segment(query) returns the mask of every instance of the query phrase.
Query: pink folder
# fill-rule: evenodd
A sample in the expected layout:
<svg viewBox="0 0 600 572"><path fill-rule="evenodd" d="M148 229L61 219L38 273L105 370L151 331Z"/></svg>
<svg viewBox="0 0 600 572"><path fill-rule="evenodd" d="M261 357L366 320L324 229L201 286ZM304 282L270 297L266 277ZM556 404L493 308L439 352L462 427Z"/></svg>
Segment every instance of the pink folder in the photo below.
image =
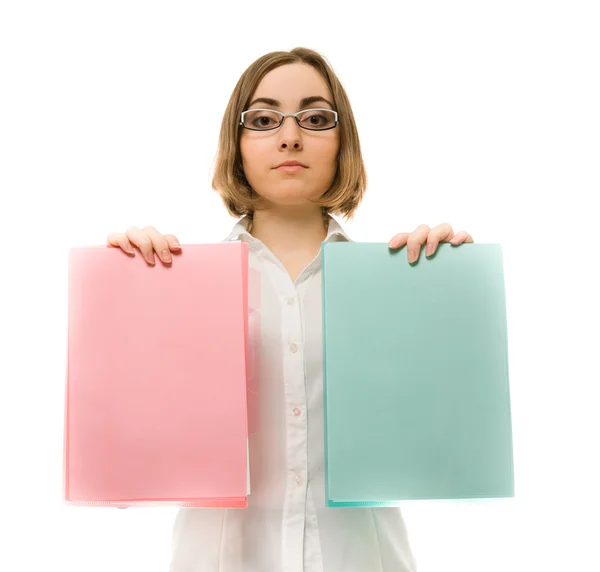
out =
<svg viewBox="0 0 600 572"><path fill-rule="evenodd" d="M258 390L257 361L260 333L260 273L248 269L248 245L242 241L213 244L183 245L181 253L173 253L173 265L165 266L155 254L156 267L148 266L139 254L134 258L111 246L72 248L69 253L68 347L65 400L64 495L65 504L119 506L175 504L180 506L245 508L250 491L248 436L258 430Z"/></svg>

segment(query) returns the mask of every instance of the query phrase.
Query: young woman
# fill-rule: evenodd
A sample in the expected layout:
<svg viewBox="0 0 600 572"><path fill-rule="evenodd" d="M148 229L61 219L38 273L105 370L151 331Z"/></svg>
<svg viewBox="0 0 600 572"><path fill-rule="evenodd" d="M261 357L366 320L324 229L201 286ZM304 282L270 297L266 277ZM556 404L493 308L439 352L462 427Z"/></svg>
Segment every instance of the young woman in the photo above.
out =
<svg viewBox="0 0 600 572"><path fill-rule="evenodd" d="M410 572L417 570L400 508L330 508L325 506L320 247L324 241L351 241L331 213L351 218L363 197L367 180L354 119L346 93L333 71L319 53L301 47L291 51L267 53L247 68L236 85L223 118L213 188L219 192L231 216L241 217L226 240L243 240L249 244L249 264L262 272L260 375L260 431L250 437L250 463L252 490L247 509L180 509L174 525L171 572ZM174 235L161 235L154 227L132 227L125 233L110 233L107 242L134 255L132 244L138 247L150 264L155 264L154 251L163 263L172 263L171 253L182 249ZM390 249L408 245L410 263L418 258L421 245L428 241L431 255L440 241L474 242L465 231L455 236L449 224L442 224L432 230L424 224L413 233L399 233L390 242ZM281 166L292 161L296 166Z"/></svg>

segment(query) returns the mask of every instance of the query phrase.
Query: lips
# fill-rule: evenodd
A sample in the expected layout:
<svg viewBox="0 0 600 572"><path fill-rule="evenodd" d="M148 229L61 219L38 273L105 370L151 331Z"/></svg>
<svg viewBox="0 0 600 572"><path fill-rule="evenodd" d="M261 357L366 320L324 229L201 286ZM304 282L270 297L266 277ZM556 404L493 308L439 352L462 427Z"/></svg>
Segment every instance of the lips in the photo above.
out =
<svg viewBox="0 0 600 572"><path fill-rule="evenodd" d="M303 164L297 161L287 161L283 162L274 168L287 167L293 167L298 166L296 167L308 168Z"/></svg>
<svg viewBox="0 0 600 572"><path fill-rule="evenodd" d="M275 169L281 172L291 173L290 174L304 171L306 168L300 165L283 165Z"/></svg>

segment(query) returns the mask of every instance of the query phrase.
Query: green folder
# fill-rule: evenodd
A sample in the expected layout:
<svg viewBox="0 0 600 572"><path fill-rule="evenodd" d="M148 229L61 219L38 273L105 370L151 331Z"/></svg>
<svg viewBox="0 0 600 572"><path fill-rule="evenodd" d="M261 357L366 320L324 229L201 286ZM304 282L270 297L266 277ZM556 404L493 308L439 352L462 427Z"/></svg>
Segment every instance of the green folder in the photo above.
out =
<svg viewBox="0 0 600 572"><path fill-rule="evenodd" d="M384 243L327 242L322 244L322 256L326 497L328 506L395 506L406 499L461 499L514 497L514 480L508 362L506 307L501 245L467 243L456 246L441 242L433 256L426 258L424 246L416 263L408 263L406 249L392 250Z"/></svg>

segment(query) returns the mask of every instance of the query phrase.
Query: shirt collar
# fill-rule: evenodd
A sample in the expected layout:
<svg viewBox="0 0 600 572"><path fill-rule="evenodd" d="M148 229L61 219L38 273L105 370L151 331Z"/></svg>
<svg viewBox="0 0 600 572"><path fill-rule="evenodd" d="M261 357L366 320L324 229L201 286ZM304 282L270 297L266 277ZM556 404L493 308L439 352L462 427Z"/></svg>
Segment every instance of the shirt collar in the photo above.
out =
<svg viewBox="0 0 600 572"><path fill-rule="evenodd" d="M250 243L257 240L248 231L250 220L247 214L239 220L234 226L232 231L225 241L241 240ZM327 215L329 222L328 232L326 237L323 242L336 241L341 241L354 242L348 235L337 220L330 215Z"/></svg>

